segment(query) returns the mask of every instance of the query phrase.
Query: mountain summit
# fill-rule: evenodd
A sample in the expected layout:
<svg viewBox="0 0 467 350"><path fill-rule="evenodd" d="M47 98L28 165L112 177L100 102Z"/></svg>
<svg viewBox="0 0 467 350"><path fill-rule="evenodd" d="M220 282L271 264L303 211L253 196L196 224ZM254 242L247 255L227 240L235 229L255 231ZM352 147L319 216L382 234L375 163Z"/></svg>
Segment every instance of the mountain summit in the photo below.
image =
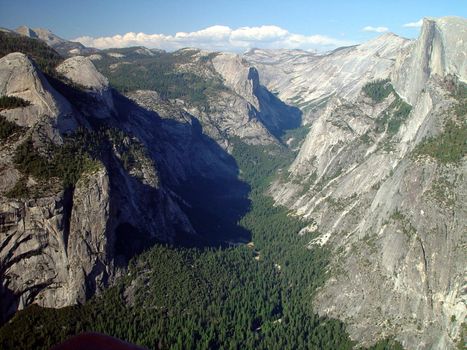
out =
<svg viewBox="0 0 467 350"><path fill-rule="evenodd" d="M16 29L16 33L30 38L39 39L43 41L62 55L66 57L67 56L89 54L99 51L93 48L88 48L78 42L74 42L63 39L53 33L49 29L37 28L33 29L26 26L21 26Z"/></svg>

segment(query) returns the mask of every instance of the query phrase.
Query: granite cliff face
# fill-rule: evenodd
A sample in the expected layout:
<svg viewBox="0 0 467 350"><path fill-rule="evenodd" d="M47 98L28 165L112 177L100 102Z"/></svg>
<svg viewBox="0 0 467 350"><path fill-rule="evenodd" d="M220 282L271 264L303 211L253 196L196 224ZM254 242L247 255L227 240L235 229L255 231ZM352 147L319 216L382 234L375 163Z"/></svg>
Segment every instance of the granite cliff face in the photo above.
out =
<svg viewBox="0 0 467 350"><path fill-rule="evenodd" d="M424 19L423 26L419 37L417 41L407 48L405 53L401 54L397 59L392 79L395 87L401 96L411 104L415 104L419 95L429 80L432 75L445 76L449 74L458 76L464 83L467 76L467 53L465 49L466 44L467 30L464 18L446 17L438 20L430 19Z"/></svg>
<svg viewBox="0 0 467 350"><path fill-rule="evenodd" d="M391 59L383 60L375 71L372 64L365 65L364 77L392 79L375 83L385 94L373 98L370 89L361 89L362 85L350 90L342 85L316 114L309 133L287 175L272 185L271 192L276 202L290 207L298 216L306 218L312 222L301 234L310 235L310 245L325 245L333 251L333 261L330 267L328 280L314 298L315 309L321 314L342 319L347 324L351 336L365 346L382 337L393 336L409 349L440 349L455 348L467 313L465 287L467 209L465 205L467 189L464 179L467 167L464 144L453 144L438 152L434 152L458 131L460 136L465 128L465 90L466 20L458 18L443 18L439 20L425 20L419 39L413 42L400 41L403 45L391 53ZM323 87L311 85L309 91L318 91ZM350 49L348 60L353 61L351 51L359 48ZM447 157L457 150L456 157Z"/></svg>
<svg viewBox="0 0 467 350"><path fill-rule="evenodd" d="M0 249L1 309L3 318L32 303L50 307L60 307L82 302L112 282L124 269L129 258L154 242L170 242L187 238L193 242L203 239L204 232L196 232L185 210L196 206L176 192L189 180L202 178L208 181L236 181L237 170L229 155L202 133L199 123L175 105L162 101L156 102L157 108L142 107L110 89L106 80L85 57L75 57L63 62L57 69L64 77L64 81L45 77L30 59L20 53L12 53L0 59L0 86L2 95L21 97L28 105L21 107L1 110L2 117L22 128L3 140L0 150L1 157L0 216ZM77 163L81 165L75 181L64 184L65 174L54 172L54 167L64 167L66 173L73 170ZM72 150L57 164L55 160L67 147ZM88 148L73 148L81 139ZM41 171L49 171L51 175L42 177ZM45 162L46 168L39 166Z"/></svg>
<svg viewBox="0 0 467 350"><path fill-rule="evenodd" d="M275 137L279 136L282 130L299 126L301 121L301 114L299 110L285 104L263 86L261 84L259 73L255 67L250 65L245 59L238 55L225 53L220 53L212 60L214 68L221 76L225 85L238 95L248 102L248 112L250 120L257 120L260 125ZM245 128L237 122L236 128L242 130Z"/></svg>

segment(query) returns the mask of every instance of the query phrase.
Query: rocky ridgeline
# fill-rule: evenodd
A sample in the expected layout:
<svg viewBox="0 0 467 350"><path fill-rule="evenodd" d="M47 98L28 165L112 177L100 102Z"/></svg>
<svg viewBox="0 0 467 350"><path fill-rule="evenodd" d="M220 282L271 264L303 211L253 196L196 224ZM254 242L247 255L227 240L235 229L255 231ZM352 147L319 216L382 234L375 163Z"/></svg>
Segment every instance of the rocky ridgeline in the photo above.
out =
<svg viewBox="0 0 467 350"><path fill-rule="evenodd" d="M377 38L357 46L339 48L329 53L320 55L302 51L293 50L289 51L281 50L263 50L255 49L248 52L244 55L246 60L256 67L260 71L263 83L269 90L277 93L279 98L285 102L299 107L303 111L303 123L311 123L332 96L338 96L350 100L357 98L362 87L369 81L386 78L391 71L395 60L403 49L411 45L411 41L392 34L385 34Z"/></svg>
<svg viewBox="0 0 467 350"><path fill-rule="evenodd" d="M298 54L297 62L289 58L263 63L268 75L273 76L276 68L281 73L286 66L302 78L303 84L286 85L282 92L272 79L269 84L278 88L279 95L292 100L294 95L312 101L325 97L327 102L316 109L311 129L286 177L272 185L271 191L277 203L290 207L296 214L314 222L301 233L310 235L310 245L327 245L333 249L334 255L327 282L314 298L315 309L321 314L342 319L353 338L367 345L382 337L394 336L410 349L440 349L453 348L459 339L467 312L464 284L466 273L466 205L467 187L464 179L466 172L465 146L452 140L465 134L465 96L467 40L467 20L459 18L444 18L437 20L425 19L419 39L409 41L387 34L369 43L332 52L324 56ZM300 75L309 69L315 74L331 74L322 85L322 79L308 79L309 75ZM318 61L321 67L330 67L338 62L339 72L322 69L314 71ZM429 147L443 147L444 142L454 142L441 151L427 151ZM258 51L247 54L247 59L258 57ZM354 67L357 74L353 77L348 67ZM309 84L305 93L302 89L305 82ZM387 79L367 84L376 78ZM356 88L347 88L353 80Z"/></svg>
<svg viewBox="0 0 467 350"><path fill-rule="evenodd" d="M42 40L59 53L65 57L70 56L91 54L99 51L97 49L91 48L86 47L80 43L76 42L69 41L59 37L53 33L49 30L41 28L37 28L33 29L25 26L21 26L16 29L16 32L21 35L26 36L30 38Z"/></svg>

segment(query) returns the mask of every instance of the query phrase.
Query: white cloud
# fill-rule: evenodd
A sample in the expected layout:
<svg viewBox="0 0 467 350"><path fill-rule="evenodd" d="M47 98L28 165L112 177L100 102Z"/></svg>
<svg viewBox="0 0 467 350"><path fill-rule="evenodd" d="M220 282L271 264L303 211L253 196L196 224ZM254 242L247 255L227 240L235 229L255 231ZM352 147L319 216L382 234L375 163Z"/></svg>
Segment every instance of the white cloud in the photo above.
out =
<svg viewBox="0 0 467 350"><path fill-rule="evenodd" d="M123 35L118 35L107 37L96 37L84 36L72 40L80 42L86 46L100 48L117 48L133 46L145 46L151 48L157 48L171 51L186 47L195 47L208 50L243 51L250 48L282 48L312 50L322 51L355 44L354 42L343 40L321 35L305 35L292 33L280 27L272 25L267 25L255 27L242 27L235 29L225 26L217 25L193 32L179 32L174 35L138 33L130 32Z"/></svg>
<svg viewBox="0 0 467 350"><path fill-rule="evenodd" d="M421 19L415 22L410 22L403 25L403 27L412 28L419 28L421 27L423 23L423 19Z"/></svg>
<svg viewBox="0 0 467 350"><path fill-rule="evenodd" d="M263 26L259 27L242 27L231 32L231 40L236 41L249 41L253 42L257 41L264 42L273 42L277 40L282 40L290 35L287 30L281 28L277 26Z"/></svg>
<svg viewBox="0 0 467 350"><path fill-rule="evenodd" d="M389 28L380 26L380 27L367 26L362 29L362 30L366 32L372 32L381 33L388 32L389 30Z"/></svg>

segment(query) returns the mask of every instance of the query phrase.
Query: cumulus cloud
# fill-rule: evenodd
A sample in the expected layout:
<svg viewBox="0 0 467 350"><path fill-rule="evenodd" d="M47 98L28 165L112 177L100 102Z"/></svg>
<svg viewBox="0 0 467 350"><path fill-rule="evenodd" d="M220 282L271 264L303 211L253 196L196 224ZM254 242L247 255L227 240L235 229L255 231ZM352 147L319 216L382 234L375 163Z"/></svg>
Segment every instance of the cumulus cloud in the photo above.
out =
<svg viewBox="0 0 467 350"><path fill-rule="evenodd" d="M380 27L367 26L362 29L362 30L366 32L372 32L381 33L388 32L389 30L389 28L380 26Z"/></svg>
<svg viewBox="0 0 467 350"><path fill-rule="evenodd" d="M419 28L421 27L423 23L423 19L421 19L415 22L410 22L403 25L403 27L410 28Z"/></svg>
<svg viewBox="0 0 467 350"><path fill-rule="evenodd" d="M186 47L195 47L208 50L241 51L251 48L282 48L312 50L322 51L355 44L354 42L334 38L322 35L305 35L292 33L280 27L272 25L267 25L255 27L242 27L234 29L227 26L217 25L192 32L179 32L174 35L138 33L130 32L123 35L118 35L107 37L95 37L85 36L73 39L87 46L103 49L108 48L117 48L135 46L145 46L149 48L157 48L171 51Z"/></svg>

